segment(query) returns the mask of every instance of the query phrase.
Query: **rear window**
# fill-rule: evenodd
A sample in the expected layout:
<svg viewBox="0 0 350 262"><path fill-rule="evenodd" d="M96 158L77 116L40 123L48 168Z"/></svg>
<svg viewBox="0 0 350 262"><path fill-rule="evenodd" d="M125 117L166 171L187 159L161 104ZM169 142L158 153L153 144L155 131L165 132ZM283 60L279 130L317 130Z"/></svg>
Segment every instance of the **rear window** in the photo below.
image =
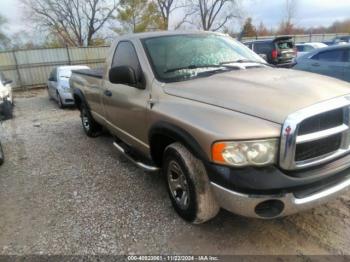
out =
<svg viewBox="0 0 350 262"><path fill-rule="evenodd" d="M298 51L299 52L303 52L304 51L304 47L306 46L296 46L296 47Z"/></svg>
<svg viewBox="0 0 350 262"><path fill-rule="evenodd" d="M282 50L289 49L293 49L294 47L294 45L292 41L279 41L277 42L276 43L276 44L278 48L278 49Z"/></svg>

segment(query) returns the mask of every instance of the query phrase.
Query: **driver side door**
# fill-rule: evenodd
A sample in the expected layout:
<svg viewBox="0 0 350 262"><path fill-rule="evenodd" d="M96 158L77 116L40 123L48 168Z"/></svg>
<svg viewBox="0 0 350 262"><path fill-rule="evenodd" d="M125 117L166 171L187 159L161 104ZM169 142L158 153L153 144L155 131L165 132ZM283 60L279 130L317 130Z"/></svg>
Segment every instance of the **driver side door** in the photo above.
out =
<svg viewBox="0 0 350 262"><path fill-rule="evenodd" d="M125 84L115 84L106 79L105 89L102 96L105 110L105 114L113 132L120 138L127 143L143 151L147 150L147 142L148 138L146 117L148 109L149 89L146 83L140 84L145 88L138 88L138 87ZM112 62L111 68L122 66L126 66L130 67L134 70L137 77L137 81L140 83L144 81L142 70L134 44L130 41L122 41L118 43Z"/></svg>

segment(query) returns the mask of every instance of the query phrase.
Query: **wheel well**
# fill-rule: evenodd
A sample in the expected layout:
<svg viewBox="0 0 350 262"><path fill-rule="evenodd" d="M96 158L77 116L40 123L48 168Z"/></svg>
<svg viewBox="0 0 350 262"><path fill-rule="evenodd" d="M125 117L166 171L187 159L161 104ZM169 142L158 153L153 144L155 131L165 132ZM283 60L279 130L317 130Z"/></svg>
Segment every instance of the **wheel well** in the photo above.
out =
<svg viewBox="0 0 350 262"><path fill-rule="evenodd" d="M75 94L73 95L75 104L78 109L82 109L81 108L82 101L79 95Z"/></svg>
<svg viewBox="0 0 350 262"><path fill-rule="evenodd" d="M177 141L168 136L161 134L156 134L151 137L150 144L151 155L153 160L156 165L161 166L162 166L163 158L163 153L166 147L171 144Z"/></svg>

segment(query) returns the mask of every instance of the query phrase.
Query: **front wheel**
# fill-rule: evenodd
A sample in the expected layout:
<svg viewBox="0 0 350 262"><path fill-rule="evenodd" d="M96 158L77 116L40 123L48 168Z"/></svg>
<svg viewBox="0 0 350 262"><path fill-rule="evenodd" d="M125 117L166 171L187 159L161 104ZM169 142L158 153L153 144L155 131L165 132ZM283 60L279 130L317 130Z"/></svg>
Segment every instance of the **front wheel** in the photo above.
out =
<svg viewBox="0 0 350 262"><path fill-rule="evenodd" d="M64 105L62 101L61 97L59 93L57 93L57 97L58 107L61 109L65 108L64 107Z"/></svg>
<svg viewBox="0 0 350 262"><path fill-rule="evenodd" d="M1 143L0 144L0 164L1 166L4 162L4 157L5 159L4 155Z"/></svg>
<svg viewBox="0 0 350 262"><path fill-rule="evenodd" d="M101 132L102 128L93 118L87 106L84 103L80 106L81 118L83 129L87 136L92 137L96 137Z"/></svg>
<svg viewBox="0 0 350 262"><path fill-rule="evenodd" d="M192 223L197 224L203 223L211 219L216 216L220 209L213 194L206 170L202 162L191 153L181 143L173 143L165 149L163 170L166 180L169 195L175 210L185 220Z"/></svg>

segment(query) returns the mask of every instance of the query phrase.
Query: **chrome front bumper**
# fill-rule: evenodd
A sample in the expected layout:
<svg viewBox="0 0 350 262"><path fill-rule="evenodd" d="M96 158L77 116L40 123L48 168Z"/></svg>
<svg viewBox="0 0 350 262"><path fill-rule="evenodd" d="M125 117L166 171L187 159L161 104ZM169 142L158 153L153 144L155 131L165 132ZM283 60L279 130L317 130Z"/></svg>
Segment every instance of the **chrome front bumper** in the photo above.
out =
<svg viewBox="0 0 350 262"><path fill-rule="evenodd" d="M350 178L337 184L322 190L306 196L302 198L298 198L292 193L281 195L251 195L239 193L225 188L212 182L212 188L219 205L223 208L233 213L247 217L260 218L274 218L281 217L316 207L329 201L344 193L350 189ZM262 203L270 200L276 200L283 203L284 207L282 211L278 215L267 217L256 214L256 207Z"/></svg>

